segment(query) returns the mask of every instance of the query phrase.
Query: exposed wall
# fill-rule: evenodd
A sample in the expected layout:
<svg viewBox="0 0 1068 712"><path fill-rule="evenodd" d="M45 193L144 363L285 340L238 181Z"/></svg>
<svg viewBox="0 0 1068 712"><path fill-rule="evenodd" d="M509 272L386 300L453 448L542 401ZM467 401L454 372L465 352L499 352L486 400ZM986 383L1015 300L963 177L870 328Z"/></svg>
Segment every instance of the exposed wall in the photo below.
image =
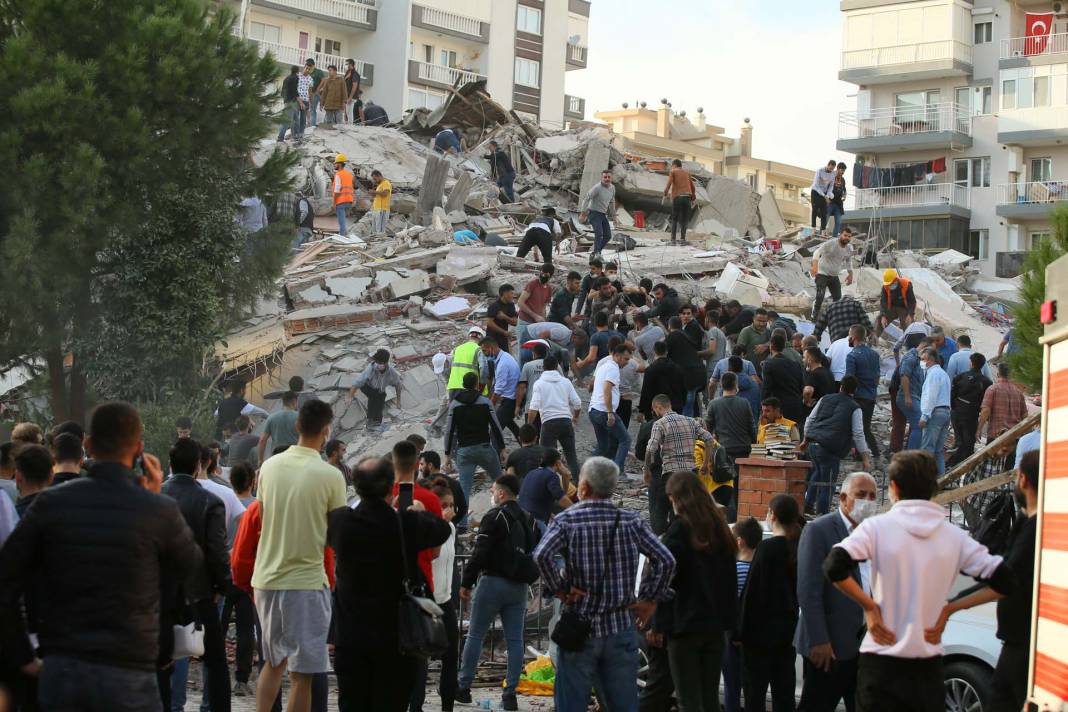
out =
<svg viewBox="0 0 1068 712"><path fill-rule="evenodd" d="M410 33L411 6L409 0L392 0L379 3L377 31L364 33L358 38L357 51L374 63L374 85L365 90L364 101L371 100L385 108L392 120L399 120L405 107L405 99L407 92L407 62Z"/></svg>
<svg viewBox="0 0 1068 712"><path fill-rule="evenodd" d="M567 42L569 22L568 0L546 0L544 4L543 17L543 54L541 70L541 119L548 126L560 127L563 121Z"/></svg>
<svg viewBox="0 0 1068 712"><path fill-rule="evenodd" d="M493 0L490 36L487 58L488 76L487 89L493 98L507 108L511 108L513 99L514 61L516 25L516 0Z"/></svg>

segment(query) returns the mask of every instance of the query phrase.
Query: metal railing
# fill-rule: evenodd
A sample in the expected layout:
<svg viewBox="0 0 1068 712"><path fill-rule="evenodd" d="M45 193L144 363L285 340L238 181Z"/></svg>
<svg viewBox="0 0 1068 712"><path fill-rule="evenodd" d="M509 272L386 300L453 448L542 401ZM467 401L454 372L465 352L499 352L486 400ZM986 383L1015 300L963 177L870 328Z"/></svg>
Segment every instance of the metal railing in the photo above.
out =
<svg viewBox="0 0 1068 712"><path fill-rule="evenodd" d="M421 6L423 23L479 38L482 38L482 21L474 18L431 7Z"/></svg>
<svg viewBox="0 0 1068 712"><path fill-rule="evenodd" d="M370 24L370 11L375 6L362 2L357 3L352 0L270 0L274 3L292 8L303 13L313 13L318 15L332 17L363 24Z"/></svg>
<svg viewBox="0 0 1068 712"><path fill-rule="evenodd" d="M854 209L913 207L945 205L970 208L970 192L967 186L951 183L934 183L907 186L861 189L854 191Z"/></svg>
<svg viewBox="0 0 1068 712"><path fill-rule="evenodd" d="M1059 202L1068 200L1068 181L1050 181L1019 182L1018 183L998 184L996 198L998 204L1023 204Z"/></svg>
<svg viewBox="0 0 1068 712"><path fill-rule="evenodd" d="M953 40L945 40L933 42L917 43L842 52L842 69L846 70L863 68L901 65L934 60L952 59L972 63L972 45Z"/></svg>
<svg viewBox="0 0 1068 712"><path fill-rule="evenodd" d="M569 42L567 48L567 56L570 61L581 63L585 63L587 56L587 47Z"/></svg>
<svg viewBox="0 0 1068 712"><path fill-rule="evenodd" d="M253 38L246 38L251 42L255 42L262 54L270 53L278 61L285 64L303 66L307 59L314 59L316 67L324 70L332 64L338 67L339 74L344 71L345 58L328 54ZM356 69L362 77L367 75L368 63L360 60L355 60ZM240 34L236 30L234 34Z"/></svg>
<svg viewBox="0 0 1068 712"><path fill-rule="evenodd" d="M968 108L952 102L944 102L925 106L905 107L890 107L870 110L865 112L856 111L840 113L838 139L852 139L952 131L971 136L971 117Z"/></svg>
<svg viewBox="0 0 1068 712"><path fill-rule="evenodd" d="M417 77L424 81L430 81L451 86L455 85L458 79L461 85L486 78L476 73L435 64L413 60L417 66Z"/></svg>
<svg viewBox="0 0 1068 712"><path fill-rule="evenodd" d="M1064 53L1068 53L1068 33L1059 33L1041 37L1021 37L1002 39L1000 59L1008 59L1022 57L1029 57Z"/></svg>

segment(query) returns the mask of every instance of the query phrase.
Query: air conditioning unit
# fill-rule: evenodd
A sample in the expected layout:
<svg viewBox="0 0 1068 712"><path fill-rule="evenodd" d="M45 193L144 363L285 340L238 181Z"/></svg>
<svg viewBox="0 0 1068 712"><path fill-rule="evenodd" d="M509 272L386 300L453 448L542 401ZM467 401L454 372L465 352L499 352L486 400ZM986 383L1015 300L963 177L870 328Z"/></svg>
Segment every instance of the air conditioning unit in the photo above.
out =
<svg viewBox="0 0 1068 712"><path fill-rule="evenodd" d="M1060 15L1064 15L1065 13L1064 2L1052 2L1052 9L1054 13Z"/></svg>

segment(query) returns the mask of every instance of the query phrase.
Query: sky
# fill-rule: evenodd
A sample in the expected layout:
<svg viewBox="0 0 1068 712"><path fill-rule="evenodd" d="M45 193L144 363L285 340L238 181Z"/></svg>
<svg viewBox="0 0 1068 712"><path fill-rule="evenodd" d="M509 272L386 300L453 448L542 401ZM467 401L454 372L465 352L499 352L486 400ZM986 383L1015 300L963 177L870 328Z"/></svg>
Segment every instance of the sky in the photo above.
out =
<svg viewBox="0 0 1068 712"><path fill-rule="evenodd" d="M838 3L825 0L809 2L778 0L592 0L589 27L588 68L567 72L566 93L585 98L587 118L592 120L594 111L618 109L624 101L634 108L639 100L656 109L666 97L676 111L685 110L691 119L702 106L708 122L724 128L727 135L737 137L744 118L749 117L754 128L754 157L814 168L833 158L850 162L852 155L835 151L839 112L854 109L856 86L838 81L841 40L841 15Z"/></svg>

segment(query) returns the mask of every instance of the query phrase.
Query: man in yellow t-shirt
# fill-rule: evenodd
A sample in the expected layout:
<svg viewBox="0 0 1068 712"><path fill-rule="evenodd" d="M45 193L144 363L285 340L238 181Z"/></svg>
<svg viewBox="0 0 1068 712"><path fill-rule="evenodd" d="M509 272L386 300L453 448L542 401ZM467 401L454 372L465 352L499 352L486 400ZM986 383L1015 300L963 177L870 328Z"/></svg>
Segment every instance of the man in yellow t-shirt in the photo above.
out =
<svg viewBox="0 0 1068 712"><path fill-rule="evenodd" d="M372 220L373 234L383 234L390 215L392 187L390 181L386 180L380 170L375 170L370 174L375 184L374 196L372 208Z"/></svg>
<svg viewBox="0 0 1068 712"><path fill-rule="evenodd" d="M258 492L262 521L262 527L252 579L255 603L261 624L265 664L257 683L257 700L268 700L266 710L277 696L284 672L289 668L291 708L309 709L313 674L328 672L329 664L326 642L331 616L331 598L322 558L326 541L328 513L346 505L345 481L341 471L321 459L320 452L329 437L333 415L330 405L318 400L310 400L302 406L297 419L298 443L265 461L260 470Z"/></svg>
<svg viewBox="0 0 1068 712"><path fill-rule="evenodd" d="M767 429L769 425L781 425L788 435L789 441L800 442L799 432L796 426L796 422L782 416L781 401L775 397L768 397L761 402L761 415L758 426L757 443L764 444L767 436Z"/></svg>

